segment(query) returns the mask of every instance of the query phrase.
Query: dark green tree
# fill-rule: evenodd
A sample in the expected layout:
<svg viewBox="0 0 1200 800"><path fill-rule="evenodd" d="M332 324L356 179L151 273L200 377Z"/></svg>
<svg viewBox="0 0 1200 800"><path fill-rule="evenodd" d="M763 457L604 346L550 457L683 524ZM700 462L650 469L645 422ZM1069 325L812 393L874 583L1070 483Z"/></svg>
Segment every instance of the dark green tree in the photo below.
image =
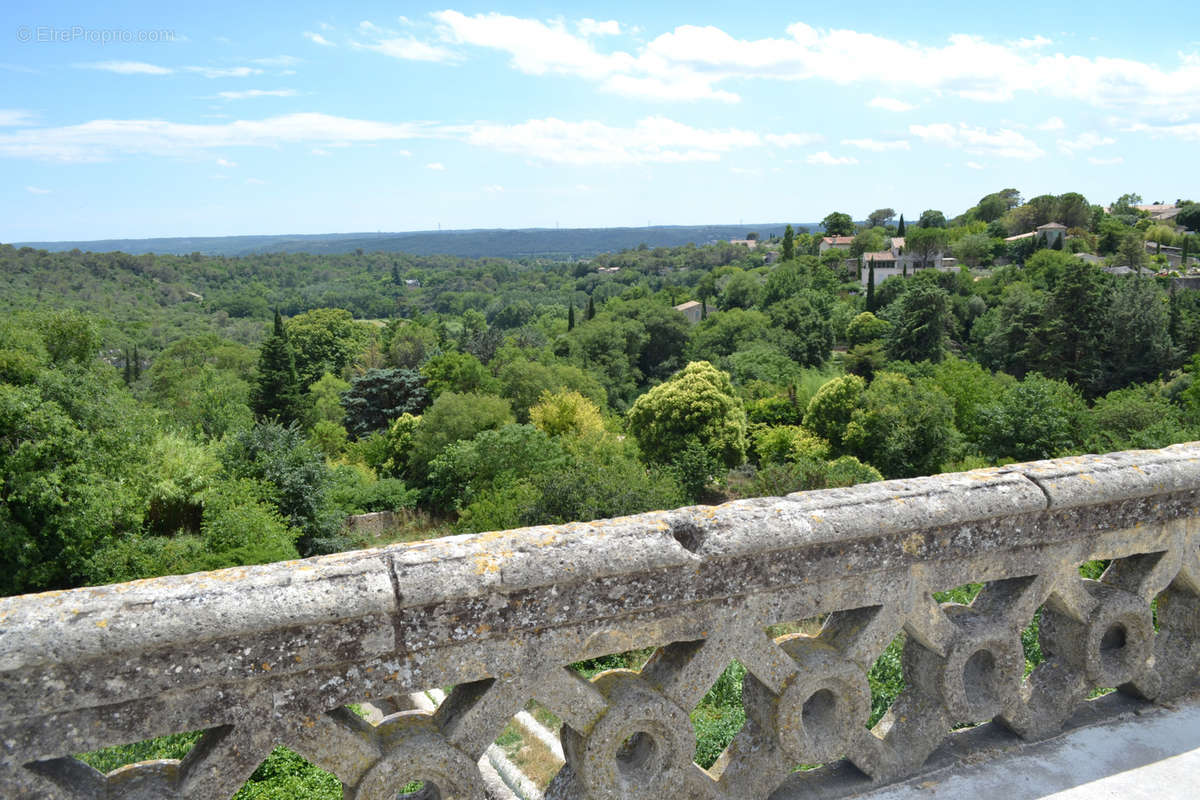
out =
<svg viewBox="0 0 1200 800"><path fill-rule="evenodd" d="M285 425L297 421L301 416L300 388L295 359L281 315L276 311L273 332L261 346L257 381L251 390L250 405L259 420L275 420Z"/></svg>
<svg viewBox="0 0 1200 800"><path fill-rule="evenodd" d="M573 330L575 326L575 311L574 306L572 301L569 306L568 316L567 331L569 332Z"/></svg>
<svg viewBox="0 0 1200 800"><path fill-rule="evenodd" d="M1104 383L1103 345L1107 312L1107 292L1099 270L1081 260L1067 265L1047 301L1045 315L1037 332L1042 344L1036 366L1046 377L1064 379L1083 391L1086 397L1100 394Z"/></svg>
<svg viewBox="0 0 1200 800"><path fill-rule="evenodd" d="M901 214L898 222L896 237L905 237L906 233L906 227L903 213Z"/></svg>
<svg viewBox="0 0 1200 800"><path fill-rule="evenodd" d="M585 320L590 321L595 317L595 308L594 297L589 296L588 303L585 315Z"/></svg>
<svg viewBox="0 0 1200 800"><path fill-rule="evenodd" d="M888 310L892 326L887 345L888 354L892 359L916 362L926 360L939 362L945 353L947 334L952 318L948 294L941 288L914 278L913 283Z"/></svg>
<svg viewBox="0 0 1200 800"><path fill-rule="evenodd" d="M782 244L781 257L783 261L789 261L795 258L795 236L791 224L788 224L785 229Z"/></svg>
<svg viewBox="0 0 1200 800"><path fill-rule="evenodd" d="M354 438L362 438L374 432L386 430L392 421L404 413L420 414L429 402L429 392L424 388L421 375L414 370L390 368L386 369L372 369L352 380L351 385L342 398L342 404L345 410L344 424L348 433Z"/></svg>
<svg viewBox="0 0 1200 800"><path fill-rule="evenodd" d="M876 302L875 285L875 267L874 258L869 262L868 279L866 293L866 311L873 313L879 309Z"/></svg>

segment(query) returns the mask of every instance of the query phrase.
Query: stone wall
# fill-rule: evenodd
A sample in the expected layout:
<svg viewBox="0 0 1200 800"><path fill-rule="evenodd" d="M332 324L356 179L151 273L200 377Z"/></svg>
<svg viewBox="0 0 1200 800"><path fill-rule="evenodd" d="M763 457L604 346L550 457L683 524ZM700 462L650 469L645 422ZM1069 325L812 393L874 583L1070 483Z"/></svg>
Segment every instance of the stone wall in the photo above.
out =
<svg viewBox="0 0 1200 800"><path fill-rule="evenodd" d="M1200 656L1200 444L1076 458L580 523L456 537L313 559L0 600L0 796L7 798L229 798L276 745L286 745L341 778L348 799L391 800L408 780L425 780L422 798L481 798L493 795L477 762L511 718L535 698L561 718L564 765L546 792L547 798L606 800L673 797L742 800L837 794L839 787L883 783L914 774L958 724L991 721L1018 741L1055 734L1098 686L1147 701L1163 701L1195 687ZM709 771L691 762L695 741L688 713L733 659L745 664L745 726ZM184 761L150 761L102 775L71 755L176 732L206 731ZM874 729L864 727L871 705L866 670L901 631L906 688ZM658 648L641 671L610 671L584 681L567 664L648 646ZM1039 612L1044 663L1024 677L1021 632ZM936 603L931 593L972 582L984 585L970 606ZM772 624L824 619L818 635L768 636ZM1082 580L1077 566L1094 558L1112 561L1100 581ZM413 702L414 693L454 686L438 707ZM344 707L365 701L391 714L371 722ZM814 772L792 772L796 764L832 764Z"/></svg>

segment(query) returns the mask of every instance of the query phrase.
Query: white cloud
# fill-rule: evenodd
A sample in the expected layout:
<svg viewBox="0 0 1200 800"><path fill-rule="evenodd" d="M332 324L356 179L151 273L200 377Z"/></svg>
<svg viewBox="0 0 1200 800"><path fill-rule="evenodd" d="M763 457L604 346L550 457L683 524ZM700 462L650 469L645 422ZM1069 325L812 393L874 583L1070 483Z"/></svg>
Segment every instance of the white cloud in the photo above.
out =
<svg viewBox="0 0 1200 800"><path fill-rule="evenodd" d="M34 119L32 114L28 111L17 109L0 109L0 127L10 127L30 125L34 124Z"/></svg>
<svg viewBox="0 0 1200 800"><path fill-rule="evenodd" d="M133 61L112 61L83 63L75 65L79 68L104 71L126 75L168 75L174 73L173 69L145 62Z"/></svg>
<svg viewBox="0 0 1200 800"><path fill-rule="evenodd" d="M764 139L767 143L781 148L798 147L803 147L822 142L825 138L821 134L811 133L788 133L786 134L765 134Z"/></svg>
<svg viewBox="0 0 1200 800"><path fill-rule="evenodd" d="M219 78L240 78L263 74L263 69L243 66L235 67L219 67L189 66L184 69L190 72L202 75L203 77L212 79Z"/></svg>
<svg viewBox="0 0 1200 800"><path fill-rule="evenodd" d="M304 31L303 36L318 45L329 47L334 47L335 45L324 37L321 34L309 31ZM322 25L323 29L328 29L323 23Z"/></svg>
<svg viewBox="0 0 1200 800"><path fill-rule="evenodd" d="M1048 131L1056 131L1065 129L1066 125L1064 121L1059 116L1053 116L1036 126L1037 130Z"/></svg>
<svg viewBox="0 0 1200 800"><path fill-rule="evenodd" d="M615 20L599 21L589 18L585 18L576 23L576 28L582 36L592 36L619 35L621 32L621 27L619 22Z"/></svg>
<svg viewBox="0 0 1200 800"><path fill-rule="evenodd" d="M237 167L237 163L224 158L217 158L216 162L219 166L227 168Z"/></svg>
<svg viewBox="0 0 1200 800"><path fill-rule="evenodd" d="M1129 126L1123 130L1134 132L1141 132L1150 134L1153 138L1160 138L1166 136L1178 138L1188 141L1200 141L1200 123L1194 123L1163 125L1154 125L1138 123Z"/></svg>
<svg viewBox="0 0 1200 800"><path fill-rule="evenodd" d="M321 148L312 148L310 152L314 155L321 156L326 156L330 155L329 151L325 149Z"/></svg>
<svg viewBox="0 0 1200 800"><path fill-rule="evenodd" d="M910 150L910 143L906 140L877 140L869 138L862 138L860 139L843 139L841 144L854 146L858 148L875 152L881 152L895 150Z"/></svg>
<svg viewBox="0 0 1200 800"><path fill-rule="evenodd" d="M485 186L481 189L486 193L500 193L504 192L504 188L502 185L495 184L491 185Z"/></svg>
<svg viewBox="0 0 1200 800"><path fill-rule="evenodd" d="M915 105L892 98L877 96L868 103L869 107L881 109L894 112L906 112L915 109Z"/></svg>
<svg viewBox="0 0 1200 800"><path fill-rule="evenodd" d="M757 176L761 176L764 171L760 168L729 167L729 172L736 175Z"/></svg>
<svg viewBox="0 0 1200 800"><path fill-rule="evenodd" d="M1068 155L1073 155L1079 151L1091 150L1103 146L1115 144L1116 140L1111 137L1106 137L1094 132L1084 132L1073 140L1059 139L1057 143L1058 149Z"/></svg>
<svg viewBox="0 0 1200 800"><path fill-rule="evenodd" d="M722 154L744 148L761 146L762 138L754 132L734 129L718 130L696 128L658 116L641 119L632 127L621 128L609 126L597 121L570 122L554 118L539 119L511 125L479 124L458 129L469 143L553 163L580 165L608 165L718 161Z"/></svg>
<svg viewBox="0 0 1200 800"><path fill-rule="evenodd" d="M967 167L976 170L981 170L985 168L982 164L974 161L967 161L965 164Z"/></svg>
<svg viewBox="0 0 1200 800"><path fill-rule="evenodd" d="M442 163L438 162L430 162L425 165L425 168L430 170L437 171L445 171L446 167Z"/></svg>
<svg viewBox="0 0 1200 800"><path fill-rule="evenodd" d="M227 91L219 92L218 95L221 99L232 100L248 99L262 97L288 97L295 96L299 93L293 89L262 90L256 89L236 91Z"/></svg>
<svg viewBox="0 0 1200 800"><path fill-rule="evenodd" d="M457 11L447 10L433 13L441 36L447 42L501 50L509 54L516 69L527 74L540 75L550 73L568 74L595 79L602 79L614 74L631 71L635 61L634 57L626 53L600 54L588 41L570 33L561 22L546 23L539 20L514 17L493 12L469 17Z"/></svg>
<svg viewBox="0 0 1200 800"><path fill-rule="evenodd" d="M301 59L288 55L282 55L278 56L251 59L252 62L261 66L272 67L288 67L295 66L301 63Z"/></svg>
<svg viewBox="0 0 1200 800"><path fill-rule="evenodd" d="M95 161L108 159L120 154L178 155L213 148L277 146L292 143L310 143L327 146L331 143L375 142L409 139L428 134L425 126L412 123L386 123L314 113L298 113L257 120L238 120L225 123L203 124L177 123L160 120L95 120L71 126L21 128L0 134L0 155L62 161Z"/></svg>
<svg viewBox="0 0 1200 800"><path fill-rule="evenodd" d="M250 185L265 185L266 181L256 178L247 178L243 183Z"/></svg>
<svg viewBox="0 0 1200 800"><path fill-rule="evenodd" d="M836 157L825 151L821 151L810 155L805 159L808 164L832 166L850 165L859 164L858 160L853 157Z"/></svg>
<svg viewBox="0 0 1200 800"><path fill-rule="evenodd" d="M1103 166L1110 165L1119 165L1124 163L1124 157L1119 156L1108 158L1088 157L1088 162L1093 165Z"/></svg>
<svg viewBox="0 0 1200 800"><path fill-rule="evenodd" d="M604 91L656 100L672 99L737 101L737 95L719 86L724 81L753 79L826 81L841 86L861 84L914 88L978 101L993 102L1008 100L1021 91L1067 98L1104 108L1154 109L1173 104L1200 110L1200 65L1182 54L1174 69L1128 59L1043 53L1050 40L1040 35L1010 43L989 42L981 36L957 34L933 45L841 29L820 29L798 22L789 26L784 37L741 40L714 26L681 25L648 41L634 52L597 50L593 38L571 32L561 20L546 21L491 13L469 16L454 10L433 12L438 37L443 44L487 48L508 54L514 68L529 75L563 74L596 81ZM912 110L910 103L878 96L870 106L895 111ZM580 21L575 30L593 29L589 21Z"/></svg>
<svg viewBox="0 0 1200 800"><path fill-rule="evenodd" d="M981 127L973 127L961 122L957 126L947 123L937 123L928 125L909 125L910 133L927 142L964 150L970 154L1027 160L1038 158L1046 154L1039 146L1019 132L1009 129L1000 129L993 132Z"/></svg>
<svg viewBox="0 0 1200 800"><path fill-rule="evenodd" d="M1052 40L1040 34L1030 38L1022 38L1012 43L1015 48L1022 49L1036 49L1045 47L1054 44Z"/></svg>
<svg viewBox="0 0 1200 800"><path fill-rule="evenodd" d="M381 38L372 43L352 42L352 46L359 49L371 50L396 59L436 62L448 62L458 60L458 55L447 48L419 41L411 36L396 36L389 38Z"/></svg>
<svg viewBox="0 0 1200 800"><path fill-rule="evenodd" d="M52 193L52 191L48 189L43 188L34 186L26 186L26 191L32 194L39 195L47 195Z"/></svg>

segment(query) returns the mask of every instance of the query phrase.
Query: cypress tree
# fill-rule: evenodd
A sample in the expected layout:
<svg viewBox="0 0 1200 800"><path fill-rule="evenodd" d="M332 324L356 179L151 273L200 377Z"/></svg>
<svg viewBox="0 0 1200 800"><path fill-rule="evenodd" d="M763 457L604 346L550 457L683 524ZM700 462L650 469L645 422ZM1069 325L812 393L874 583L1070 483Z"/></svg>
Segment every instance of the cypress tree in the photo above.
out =
<svg viewBox="0 0 1200 800"><path fill-rule="evenodd" d="M702 309L702 314L701 316L702 320L707 318L707 310L706 299L702 297L701 301Z"/></svg>
<svg viewBox="0 0 1200 800"><path fill-rule="evenodd" d="M135 345L133 352L133 367L132 371L133 379L135 382L141 378L141 369L140 354L137 346Z"/></svg>
<svg viewBox="0 0 1200 800"><path fill-rule="evenodd" d="M904 237L906 228L903 214L901 213L897 229L896 237Z"/></svg>
<svg viewBox="0 0 1200 800"><path fill-rule="evenodd" d="M286 425L298 419L300 411L300 389L293 351L288 340L281 315L276 311L273 334L262 344L258 368L258 380L251 393L251 407L257 417L264 420L275 419Z"/></svg>
<svg viewBox="0 0 1200 800"><path fill-rule="evenodd" d="M585 315L585 320L589 321L593 319L595 315L595 311L594 298L590 296L589 297L588 303Z"/></svg>
<svg viewBox="0 0 1200 800"><path fill-rule="evenodd" d="M127 347L124 351L124 363L123 378L124 382L128 387L133 381L133 375L132 358L129 350Z"/></svg>
<svg viewBox="0 0 1200 800"><path fill-rule="evenodd" d="M1182 237L1181 254L1181 258L1180 265L1182 270L1186 272L1190 255L1190 236L1186 235Z"/></svg>
<svg viewBox="0 0 1200 800"><path fill-rule="evenodd" d="M866 310L873 313L876 309L875 300L875 269L874 258L869 263L866 303Z"/></svg>
<svg viewBox="0 0 1200 800"><path fill-rule="evenodd" d="M572 301L569 306L568 319L568 332L572 331L575 325L575 313L574 306Z"/></svg>
<svg viewBox="0 0 1200 800"><path fill-rule="evenodd" d="M790 223L786 226L782 242L782 250L781 254L782 260L787 261L794 259L795 255L794 232Z"/></svg>

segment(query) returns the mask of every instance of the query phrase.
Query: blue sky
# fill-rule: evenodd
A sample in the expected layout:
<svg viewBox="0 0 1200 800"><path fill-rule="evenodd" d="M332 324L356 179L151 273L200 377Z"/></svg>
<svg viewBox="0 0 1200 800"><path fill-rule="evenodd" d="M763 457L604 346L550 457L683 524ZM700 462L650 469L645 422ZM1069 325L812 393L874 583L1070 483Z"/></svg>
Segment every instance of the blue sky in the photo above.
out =
<svg viewBox="0 0 1200 800"><path fill-rule="evenodd" d="M835 209L860 217L887 205L913 218L928 207L956 215L986 193L1013 185L1026 196L1075 191L1104 204L1129 191L1153 201L1200 195L1200 3L1156 10L1115 3L925 3L913 11L898 3L528 3L262 3L252 7L219 1L208 3L5 4L0 13L0 241L486 227L626 226L819 219Z"/></svg>

